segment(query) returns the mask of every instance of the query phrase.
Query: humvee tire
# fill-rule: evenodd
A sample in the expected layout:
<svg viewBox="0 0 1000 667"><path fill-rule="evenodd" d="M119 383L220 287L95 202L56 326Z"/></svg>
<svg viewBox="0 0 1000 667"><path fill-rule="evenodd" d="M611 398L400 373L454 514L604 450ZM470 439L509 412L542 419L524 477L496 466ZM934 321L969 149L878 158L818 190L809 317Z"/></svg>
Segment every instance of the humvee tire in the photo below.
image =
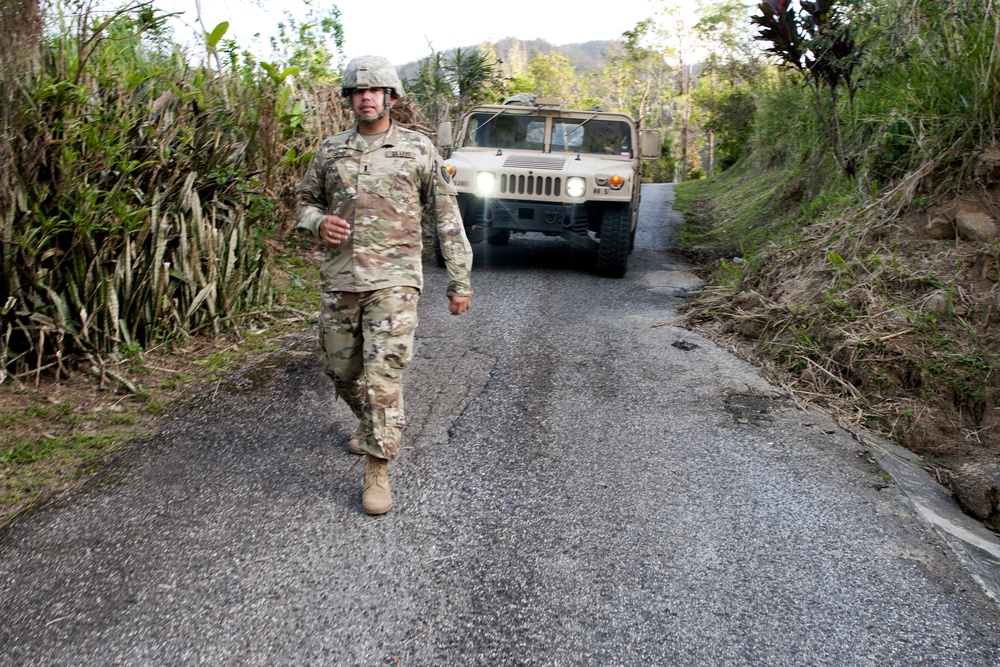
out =
<svg viewBox="0 0 1000 667"><path fill-rule="evenodd" d="M511 237L511 232L508 228L497 232L487 237L487 243L491 245L506 245Z"/></svg>
<svg viewBox="0 0 1000 667"><path fill-rule="evenodd" d="M631 223L630 206L626 204L607 204L604 209L602 216L600 239L600 243L598 248L597 273L605 277L618 278L624 277L627 267L627 262L631 241Z"/></svg>

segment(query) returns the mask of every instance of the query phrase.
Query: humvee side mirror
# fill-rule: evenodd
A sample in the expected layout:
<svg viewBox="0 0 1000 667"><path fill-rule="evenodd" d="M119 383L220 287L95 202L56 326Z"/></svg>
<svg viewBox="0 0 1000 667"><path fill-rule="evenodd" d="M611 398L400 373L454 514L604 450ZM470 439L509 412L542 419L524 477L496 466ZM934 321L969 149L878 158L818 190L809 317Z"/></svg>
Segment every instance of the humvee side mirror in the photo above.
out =
<svg viewBox="0 0 1000 667"><path fill-rule="evenodd" d="M437 144L439 151L444 152L450 150L453 140L451 122L445 121L440 123L437 130Z"/></svg>
<svg viewBox="0 0 1000 667"><path fill-rule="evenodd" d="M659 157L661 152L662 142L660 132L656 130L641 130L640 135L640 150L642 158L655 159Z"/></svg>

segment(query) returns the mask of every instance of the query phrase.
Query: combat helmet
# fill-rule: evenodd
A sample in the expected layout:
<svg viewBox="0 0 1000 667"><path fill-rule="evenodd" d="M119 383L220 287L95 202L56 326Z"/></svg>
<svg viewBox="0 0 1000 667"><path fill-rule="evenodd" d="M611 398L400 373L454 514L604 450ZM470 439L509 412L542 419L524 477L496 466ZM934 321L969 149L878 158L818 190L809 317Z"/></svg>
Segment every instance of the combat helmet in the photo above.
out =
<svg viewBox="0 0 1000 667"><path fill-rule="evenodd" d="M349 62L344 72L341 87L341 96L348 97L353 89L381 88L390 90L397 98L405 95L401 80L396 70L385 57L367 55L356 57Z"/></svg>

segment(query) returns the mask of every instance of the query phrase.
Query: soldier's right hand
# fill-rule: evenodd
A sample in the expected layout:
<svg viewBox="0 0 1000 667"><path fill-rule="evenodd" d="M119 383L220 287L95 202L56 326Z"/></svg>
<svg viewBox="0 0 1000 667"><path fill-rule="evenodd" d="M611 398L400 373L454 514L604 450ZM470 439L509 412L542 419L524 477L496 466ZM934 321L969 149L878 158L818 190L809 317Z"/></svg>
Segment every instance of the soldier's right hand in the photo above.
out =
<svg viewBox="0 0 1000 667"><path fill-rule="evenodd" d="M345 220L335 215L328 215L320 222L319 234L322 241L329 244L340 244L347 240L351 232L351 227Z"/></svg>

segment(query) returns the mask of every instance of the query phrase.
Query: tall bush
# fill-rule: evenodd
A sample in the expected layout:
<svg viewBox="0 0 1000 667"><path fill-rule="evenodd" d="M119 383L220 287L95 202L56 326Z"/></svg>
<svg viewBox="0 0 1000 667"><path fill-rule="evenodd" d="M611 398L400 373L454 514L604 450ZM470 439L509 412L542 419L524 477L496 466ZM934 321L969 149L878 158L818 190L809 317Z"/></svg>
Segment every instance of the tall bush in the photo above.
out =
<svg viewBox="0 0 1000 667"><path fill-rule="evenodd" d="M801 73L812 95L812 106L825 131L827 144L845 174L855 178L865 192L880 192L901 207L911 203L921 192L957 187L974 174L970 154L998 140L997 114L1000 110L1000 8L995 0L877 0L869 3L852 0L792 3L785 0L767 0L758 5L760 13L754 20L760 30L758 38L769 45L766 51ZM773 153L773 146L766 141L757 147Z"/></svg>
<svg viewBox="0 0 1000 667"><path fill-rule="evenodd" d="M853 105L857 82L855 70L861 58L860 47L856 37L859 27L851 20L850 13L860 4L855 0L804 0L794 4L789 0L765 0L757 5L761 13L750 20L761 29L756 39L769 44L765 50L777 58L779 62L800 72L813 95L814 108L825 126L829 145L837 162L846 175L853 176L856 171L856 162L845 144L853 138L853 133L845 140L845 123L842 119L842 90L847 92L848 105L846 126L853 128Z"/></svg>
<svg viewBox="0 0 1000 667"><path fill-rule="evenodd" d="M62 373L82 358L95 367L153 344L209 331L221 332L272 306L273 297L263 232L281 229L297 170L318 139L306 131L308 123L330 124L303 105L304 91L256 66L251 57L221 73L190 64L163 29L164 18L145 3L135 3L98 17L87 2L53 5L35 66L2 78L4 158L0 170L3 186L0 201L0 378L46 370ZM225 30L222 26L209 36L215 47Z"/></svg>
<svg viewBox="0 0 1000 667"><path fill-rule="evenodd" d="M891 194L902 205L909 203L922 191L951 187L972 176L973 160L966 159L975 151L998 140L1000 103L1000 11L997 0L883 0L871 4L858 20L862 27L861 37L869 45L864 95L858 97L859 136L858 143L865 175L882 186L893 185Z"/></svg>

